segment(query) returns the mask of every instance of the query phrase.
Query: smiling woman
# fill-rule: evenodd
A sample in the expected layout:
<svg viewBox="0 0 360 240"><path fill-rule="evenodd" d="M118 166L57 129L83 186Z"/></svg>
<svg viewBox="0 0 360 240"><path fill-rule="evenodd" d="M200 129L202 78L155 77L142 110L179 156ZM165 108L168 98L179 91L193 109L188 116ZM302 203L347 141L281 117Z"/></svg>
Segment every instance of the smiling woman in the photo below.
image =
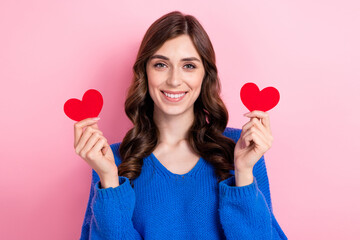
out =
<svg viewBox="0 0 360 240"><path fill-rule="evenodd" d="M133 79L127 94L125 105L125 112L134 125L126 134L122 142L112 144L111 147L119 175L101 179L93 170L90 194L82 230L81 239L184 239L287 239L273 214L265 162L263 155L257 162L253 169L254 179L246 185L235 186L234 165L234 151L241 134L241 129L227 127L228 119L228 112L220 96L220 84L215 59L215 53L207 33L195 17L175 11L164 15L153 23L146 32L139 49L133 68ZM249 176L241 172L240 180Z"/></svg>
<svg viewBox="0 0 360 240"><path fill-rule="evenodd" d="M119 170L119 176L127 177L131 182L137 178L141 172L143 158L153 152L163 164L169 164L169 155L178 169L184 169L184 159L190 159L190 167L201 155L211 164L215 166L214 170L217 176L218 182L231 176L230 170L234 170L233 161L235 142L222 134L226 127L228 119L228 112L220 96L220 84L215 63L215 53L209 37L199 22L195 17L175 11L165 15L154 22L145 33L133 68L134 72L133 80L128 92L125 107L126 114L135 125L125 136L119 150L122 160ZM132 148L136 145L142 148Z"/></svg>
<svg viewBox="0 0 360 240"><path fill-rule="evenodd" d="M183 121L193 121L194 103L200 94L202 82L205 74L204 66L199 59L201 58L196 49L189 36L184 34L167 41L154 54L147 63L146 70L147 74L149 94L154 102L154 121L158 125L171 115L177 115L181 114L188 117L182 117ZM178 122L178 125L188 125L184 122Z"/></svg>

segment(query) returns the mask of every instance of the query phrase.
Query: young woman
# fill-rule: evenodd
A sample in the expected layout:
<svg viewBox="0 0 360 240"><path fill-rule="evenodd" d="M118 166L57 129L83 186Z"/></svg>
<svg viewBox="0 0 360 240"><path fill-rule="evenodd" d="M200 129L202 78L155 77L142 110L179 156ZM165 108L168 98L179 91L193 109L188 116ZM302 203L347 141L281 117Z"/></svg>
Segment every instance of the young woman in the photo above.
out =
<svg viewBox="0 0 360 240"><path fill-rule="evenodd" d="M140 46L133 69L134 75L125 103L125 112L135 126L128 131L122 142L109 145L97 125L97 120L87 119L77 122L74 126L75 134L74 149L92 168L92 180L89 199L82 228L80 239L238 239L287 239L273 214L267 172L263 154L270 148L273 140L270 128L269 114L261 111L253 111L246 116L252 118L240 129L227 127L228 112L220 96L220 84L215 59L215 54L209 37L197 19L190 15L185 15L178 11L174 11L163 16L154 22L147 31Z"/></svg>

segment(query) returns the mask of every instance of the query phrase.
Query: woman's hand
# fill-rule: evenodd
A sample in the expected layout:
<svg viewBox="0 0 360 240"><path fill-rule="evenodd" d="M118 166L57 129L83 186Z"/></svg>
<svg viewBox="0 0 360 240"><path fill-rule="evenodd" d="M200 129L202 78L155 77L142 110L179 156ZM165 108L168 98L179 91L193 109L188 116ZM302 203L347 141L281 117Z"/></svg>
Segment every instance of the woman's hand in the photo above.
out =
<svg viewBox="0 0 360 240"><path fill-rule="evenodd" d="M262 111L254 110L245 116L252 118L249 122L243 125L241 135L239 139L236 144L234 151L234 159L235 171L239 173L242 172L252 173L253 168L256 163L272 145L273 139L271 132L270 126L270 122L268 113Z"/></svg>
<svg viewBox="0 0 360 240"><path fill-rule="evenodd" d="M112 179L117 179L118 173L117 168L111 148L107 142L107 140L99 129L96 120L92 120L91 118L87 118L74 124L74 133L75 137L74 142L74 147L77 154L83 159L96 171L99 176L101 180L105 180L108 182ZM82 130L86 127L85 131Z"/></svg>

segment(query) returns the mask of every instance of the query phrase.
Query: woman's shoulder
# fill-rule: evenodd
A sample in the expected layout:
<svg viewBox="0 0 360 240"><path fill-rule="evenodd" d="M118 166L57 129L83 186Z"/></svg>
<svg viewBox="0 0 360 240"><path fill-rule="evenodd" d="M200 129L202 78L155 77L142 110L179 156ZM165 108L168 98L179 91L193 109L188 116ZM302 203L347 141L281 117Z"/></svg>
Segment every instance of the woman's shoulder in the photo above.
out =
<svg viewBox="0 0 360 240"><path fill-rule="evenodd" d="M223 135L234 140L236 143L239 138L240 138L242 129L237 128L233 127L226 127L223 133Z"/></svg>

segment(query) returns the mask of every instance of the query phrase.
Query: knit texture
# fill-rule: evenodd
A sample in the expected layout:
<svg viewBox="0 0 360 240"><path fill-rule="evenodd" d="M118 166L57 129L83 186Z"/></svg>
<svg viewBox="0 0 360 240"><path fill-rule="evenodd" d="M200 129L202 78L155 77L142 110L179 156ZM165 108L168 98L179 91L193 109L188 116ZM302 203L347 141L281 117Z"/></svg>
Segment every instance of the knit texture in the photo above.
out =
<svg viewBox="0 0 360 240"><path fill-rule="evenodd" d="M234 170L230 171L232 176L218 183L216 177L213 166L201 157L192 170L185 174L174 174L164 167L152 152L150 155L144 158L141 173L131 184L127 177L119 176L119 187L102 189L98 174L93 169L89 198L82 226L80 240L91 239L125 239L168 240L201 239L212 240L226 239L233 240L258 239L271 240L287 238L274 216L272 206L267 173L264 156L260 158L253 168L254 181L248 185L236 188ZM241 134L241 129L227 127L223 134L237 142ZM121 158L118 151L121 142L110 145L117 165L121 164Z"/></svg>

